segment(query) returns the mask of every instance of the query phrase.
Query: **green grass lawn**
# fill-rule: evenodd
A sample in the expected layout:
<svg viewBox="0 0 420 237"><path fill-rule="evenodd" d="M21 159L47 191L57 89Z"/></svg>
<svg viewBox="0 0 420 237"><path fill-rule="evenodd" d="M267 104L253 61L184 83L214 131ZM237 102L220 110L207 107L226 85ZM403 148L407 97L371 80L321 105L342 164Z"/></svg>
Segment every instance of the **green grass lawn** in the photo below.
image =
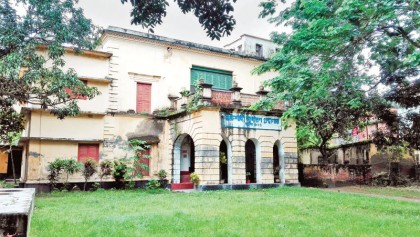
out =
<svg viewBox="0 0 420 237"><path fill-rule="evenodd" d="M277 188L277 189L246 191L226 191L191 193L176 193L168 192L152 193L140 190L55 193L36 197L35 209L31 225L31 236L45 237L52 236L178 236L326 236L420 236L420 204L416 203L349 194L328 192L316 189L296 188Z"/></svg>

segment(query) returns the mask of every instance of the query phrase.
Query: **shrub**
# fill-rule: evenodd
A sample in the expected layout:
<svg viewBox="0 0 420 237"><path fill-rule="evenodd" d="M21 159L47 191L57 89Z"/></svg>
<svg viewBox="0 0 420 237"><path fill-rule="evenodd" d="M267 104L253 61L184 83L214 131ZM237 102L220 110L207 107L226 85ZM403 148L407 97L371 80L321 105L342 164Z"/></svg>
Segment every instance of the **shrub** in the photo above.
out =
<svg viewBox="0 0 420 237"><path fill-rule="evenodd" d="M85 180L84 186L83 190L86 191L86 186L88 181L97 171L97 163L96 161L91 159L88 159L84 161L83 165L83 169L82 174Z"/></svg>
<svg viewBox="0 0 420 237"><path fill-rule="evenodd" d="M61 174L64 169L65 163L65 161L61 159L58 158L53 161L54 162L49 162L47 168L49 172L48 178L52 190L56 188L56 185L59 180Z"/></svg>
<svg viewBox="0 0 420 237"><path fill-rule="evenodd" d="M113 176L116 182L117 188L122 188L124 184L125 178L125 176L127 172L127 165L124 163L120 161L116 160L115 162L114 160L114 169L112 173Z"/></svg>
<svg viewBox="0 0 420 237"><path fill-rule="evenodd" d="M148 181L146 185L146 188L151 190L155 190L160 188L161 186L159 181L155 179L152 179Z"/></svg>
<svg viewBox="0 0 420 237"><path fill-rule="evenodd" d="M200 183L200 179L197 173L194 172L190 174L191 181L196 185L198 185Z"/></svg>
<svg viewBox="0 0 420 237"><path fill-rule="evenodd" d="M63 164L63 169L66 174L66 179L64 183L64 185L69 191L71 190L69 186L68 188L68 183L69 175L72 175L81 171L82 171L82 164L74 160L70 159L65 159L67 160L62 160Z"/></svg>
<svg viewBox="0 0 420 237"><path fill-rule="evenodd" d="M167 175L167 173L164 169L160 169L162 170L159 170L157 174L160 180L162 180L166 179Z"/></svg>
<svg viewBox="0 0 420 237"><path fill-rule="evenodd" d="M112 174L113 168L113 162L108 160L103 160L105 161L100 162L100 172L99 177L100 175L101 183L102 183L103 178Z"/></svg>

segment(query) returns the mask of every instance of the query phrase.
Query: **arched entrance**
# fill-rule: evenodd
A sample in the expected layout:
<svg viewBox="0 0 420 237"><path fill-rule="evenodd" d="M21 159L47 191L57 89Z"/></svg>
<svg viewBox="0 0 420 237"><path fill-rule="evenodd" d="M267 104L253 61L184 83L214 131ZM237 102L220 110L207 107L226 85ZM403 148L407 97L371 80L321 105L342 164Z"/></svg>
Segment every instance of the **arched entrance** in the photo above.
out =
<svg viewBox="0 0 420 237"><path fill-rule="evenodd" d="M193 139L187 134L181 134L177 139L174 145L174 150L173 155L174 159L173 164L173 183L190 183L190 175L195 169L195 149Z"/></svg>
<svg viewBox="0 0 420 237"><path fill-rule="evenodd" d="M273 148L273 164L274 182L277 183L285 183L285 173L284 168L285 170L284 152L283 147L279 140L277 140L274 145Z"/></svg>
<svg viewBox="0 0 420 237"><path fill-rule="evenodd" d="M257 179L257 175L256 158L256 148L254 143L252 140L248 140L245 145L245 149L246 167L246 182L249 183L256 183Z"/></svg>

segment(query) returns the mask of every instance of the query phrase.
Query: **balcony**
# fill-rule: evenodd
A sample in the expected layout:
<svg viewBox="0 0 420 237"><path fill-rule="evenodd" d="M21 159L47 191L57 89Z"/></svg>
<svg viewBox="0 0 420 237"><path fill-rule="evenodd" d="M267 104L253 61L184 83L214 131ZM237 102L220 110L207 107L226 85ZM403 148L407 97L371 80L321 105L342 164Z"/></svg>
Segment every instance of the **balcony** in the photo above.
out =
<svg viewBox="0 0 420 237"><path fill-rule="evenodd" d="M269 92L260 87L258 91L254 94L241 93L242 88L238 87L237 83L234 83L233 87L228 91L224 91L212 89L212 85L200 81L201 90L198 91L192 94L188 91L184 91L180 92L181 97L173 96L167 96L171 102L171 109L179 111L187 109L189 105L198 102L198 104L205 106L213 107L236 108L245 108L250 106L256 103L265 98ZM279 101L273 108L273 110L285 110L285 106L283 101Z"/></svg>

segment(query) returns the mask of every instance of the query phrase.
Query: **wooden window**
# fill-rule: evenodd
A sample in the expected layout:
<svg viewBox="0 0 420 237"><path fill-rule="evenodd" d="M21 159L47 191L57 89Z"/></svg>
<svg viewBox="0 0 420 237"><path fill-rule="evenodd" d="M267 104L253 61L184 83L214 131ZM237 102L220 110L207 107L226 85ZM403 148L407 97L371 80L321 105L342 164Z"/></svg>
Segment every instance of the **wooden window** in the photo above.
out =
<svg viewBox="0 0 420 237"><path fill-rule="evenodd" d="M204 67L192 66L191 71L191 91L195 90L194 86L195 82L201 80L199 79L203 79L205 83L208 83L213 85L213 89L225 90L229 90L232 86L232 72L220 70L205 68Z"/></svg>
<svg viewBox="0 0 420 237"><path fill-rule="evenodd" d="M147 113L151 113L151 84L141 83L137 83L137 92L136 107L136 111L137 113L141 113L145 112Z"/></svg>
<svg viewBox="0 0 420 237"><path fill-rule="evenodd" d="M85 96L75 95L71 89L67 88L63 89L65 90L67 94L69 94L71 99L74 99L87 100L87 97ZM87 80L79 80L82 81L84 85L87 85L88 84Z"/></svg>
<svg viewBox="0 0 420 237"><path fill-rule="evenodd" d="M99 144L79 144L78 149L78 161L81 162L82 162L89 158L94 160L98 162L99 160Z"/></svg>
<svg viewBox="0 0 420 237"><path fill-rule="evenodd" d="M135 171L135 175L142 174L142 176L150 176L150 148L148 149L146 149L143 151L138 152L138 163L136 164Z"/></svg>

